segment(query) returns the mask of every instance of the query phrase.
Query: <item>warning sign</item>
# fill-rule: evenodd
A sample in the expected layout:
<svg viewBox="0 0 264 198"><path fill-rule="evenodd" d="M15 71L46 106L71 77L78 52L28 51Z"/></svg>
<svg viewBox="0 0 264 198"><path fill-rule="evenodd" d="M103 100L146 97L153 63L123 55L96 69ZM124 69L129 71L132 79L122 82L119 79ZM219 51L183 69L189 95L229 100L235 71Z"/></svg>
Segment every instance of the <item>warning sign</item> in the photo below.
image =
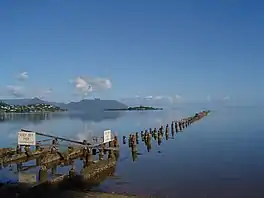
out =
<svg viewBox="0 0 264 198"><path fill-rule="evenodd" d="M111 132L111 130L105 130L104 133L104 143L106 143L112 141Z"/></svg>
<svg viewBox="0 0 264 198"><path fill-rule="evenodd" d="M18 133L18 145L27 145L32 146L30 145L35 146L36 144L36 134L33 132L27 132L21 131L19 132Z"/></svg>

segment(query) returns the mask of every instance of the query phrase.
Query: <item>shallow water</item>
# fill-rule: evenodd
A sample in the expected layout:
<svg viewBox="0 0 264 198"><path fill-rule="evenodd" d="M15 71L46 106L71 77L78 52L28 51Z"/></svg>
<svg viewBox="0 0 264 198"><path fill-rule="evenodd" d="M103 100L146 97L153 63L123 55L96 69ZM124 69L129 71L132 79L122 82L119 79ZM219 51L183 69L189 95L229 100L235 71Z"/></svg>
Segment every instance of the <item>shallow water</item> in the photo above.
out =
<svg viewBox="0 0 264 198"><path fill-rule="evenodd" d="M264 190L262 186L264 179L264 135L261 123L264 118L263 108L251 107L221 107L214 111L210 115L192 125L183 132L175 134L174 139L164 140L159 147L156 142L152 140L152 149L149 153L143 143L139 143L137 160L133 162L130 151L127 145L121 145L120 158L114 173L115 177L110 177L94 189L109 192L125 192L133 194L150 195L158 195L172 197L215 197L250 198L264 197ZM92 121L84 116L54 116L48 120L29 119L0 122L1 134L0 143L1 147L15 145L16 141L16 133L22 128L38 131L81 140L94 136L102 136L105 129L110 129L121 138L124 135L150 128L158 127L162 124L168 124L172 121L195 113L200 109L180 108L182 109L151 112L125 112L112 114L108 112L107 116L98 117ZM10 172L5 170L0 172L1 177L10 177ZM57 169L58 174L68 171L69 167Z"/></svg>

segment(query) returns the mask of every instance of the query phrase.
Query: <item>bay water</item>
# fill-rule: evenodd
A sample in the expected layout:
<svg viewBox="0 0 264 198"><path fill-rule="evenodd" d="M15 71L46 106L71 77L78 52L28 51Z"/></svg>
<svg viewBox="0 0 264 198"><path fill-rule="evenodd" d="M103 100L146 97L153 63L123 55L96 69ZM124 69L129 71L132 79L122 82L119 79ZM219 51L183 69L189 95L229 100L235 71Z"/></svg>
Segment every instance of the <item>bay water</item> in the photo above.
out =
<svg viewBox="0 0 264 198"><path fill-rule="evenodd" d="M111 129L114 134L118 135L120 142L120 156L112 177L109 177L92 190L133 194L188 198L194 197L199 198L212 197L253 198L264 197L264 132L262 126L264 115L263 107L251 107L219 107L212 111L210 115L192 125L180 133L175 134L174 138L170 137L169 140L163 140L160 146L153 140L150 153L143 144L139 144L137 159L133 161L128 145L123 145L121 140L123 135L127 136L131 133L168 124L175 120L195 114L200 108L187 108L167 109L162 111L124 112L106 112L101 115L93 116L86 114L54 114L46 116L27 116L0 121L0 147L6 147L15 146L17 141L17 132L22 128L79 140L89 139L93 136L102 136L104 130ZM1 178L11 177L10 171L3 169L0 173ZM60 168L57 172L69 171L64 168Z"/></svg>

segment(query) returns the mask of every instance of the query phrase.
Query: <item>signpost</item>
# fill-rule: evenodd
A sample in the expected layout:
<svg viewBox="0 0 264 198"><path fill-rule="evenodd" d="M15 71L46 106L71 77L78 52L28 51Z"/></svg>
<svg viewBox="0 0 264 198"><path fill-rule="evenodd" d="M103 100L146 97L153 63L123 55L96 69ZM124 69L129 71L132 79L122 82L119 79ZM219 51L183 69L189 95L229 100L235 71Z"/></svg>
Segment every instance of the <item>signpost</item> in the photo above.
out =
<svg viewBox="0 0 264 198"><path fill-rule="evenodd" d="M36 133L34 132L27 132L21 131L19 132L18 133L18 145L33 146L37 145L36 144Z"/></svg>
<svg viewBox="0 0 264 198"><path fill-rule="evenodd" d="M104 143L108 143L108 142L112 141L111 130L105 130L104 133Z"/></svg>

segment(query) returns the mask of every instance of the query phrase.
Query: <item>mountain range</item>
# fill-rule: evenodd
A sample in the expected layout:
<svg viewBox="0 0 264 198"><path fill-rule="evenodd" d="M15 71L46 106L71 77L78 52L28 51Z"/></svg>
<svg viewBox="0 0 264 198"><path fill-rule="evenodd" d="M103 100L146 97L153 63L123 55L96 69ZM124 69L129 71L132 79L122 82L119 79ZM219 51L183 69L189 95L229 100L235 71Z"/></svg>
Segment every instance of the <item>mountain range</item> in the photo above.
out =
<svg viewBox="0 0 264 198"><path fill-rule="evenodd" d="M90 99L86 99L76 102L62 103L45 101L38 98L33 98L31 99L6 99L0 100L8 104L13 105L20 105L39 104L48 104L53 105L59 107L63 109L67 109L69 111L73 111L82 112L86 111L93 112L103 111L106 109L123 109L128 108L128 106L118 101L114 100L110 100Z"/></svg>

